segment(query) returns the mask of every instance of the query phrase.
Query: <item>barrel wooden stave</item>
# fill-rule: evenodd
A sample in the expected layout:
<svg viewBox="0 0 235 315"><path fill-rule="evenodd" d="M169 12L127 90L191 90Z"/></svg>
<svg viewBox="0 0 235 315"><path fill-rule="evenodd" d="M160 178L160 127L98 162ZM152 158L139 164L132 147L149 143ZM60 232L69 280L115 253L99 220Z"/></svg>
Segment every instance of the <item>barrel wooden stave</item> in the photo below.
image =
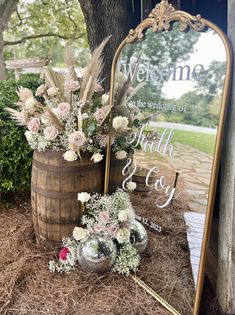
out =
<svg viewBox="0 0 235 315"><path fill-rule="evenodd" d="M94 163L90 161L91 154L84 154L81 160L70 162L64 160L62 156L63 152L57 152L49 150L45 152L34 152L31 182L31 195L33 214L33 222L37 241L46 245L57 244L65 237L71 236L74 227L80 223L81 215L81 205L77 199L77 193L82 191L89 192L98 192L102 193L104 180L104 167L103 163Z"/></svg>

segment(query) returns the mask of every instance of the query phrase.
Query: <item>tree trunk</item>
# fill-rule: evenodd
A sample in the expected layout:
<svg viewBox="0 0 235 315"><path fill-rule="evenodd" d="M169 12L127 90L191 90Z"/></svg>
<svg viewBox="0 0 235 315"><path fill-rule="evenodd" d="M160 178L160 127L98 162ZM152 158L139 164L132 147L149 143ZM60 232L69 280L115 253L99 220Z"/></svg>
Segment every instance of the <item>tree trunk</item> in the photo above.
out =
<svg viewBox="0 0 235 315"><path fill-rule="evenodd" d="M4 80L5 78L5 65L4 61L3 52L4 44L3 33L10 19L12 13L15 11L18 0L0 0L0 80Z"/></svg>
<svg viewBox="0 0 235 315"><path fill-rule="evenodd" d="M86 24L88 39L89 44L92 51L101 43L103 39L110 35L112 35L104 51L104 59L105 63L102 78L106 78L105 79L102 84L106 91L109 89L110 80L111 68L113 57L118 46L128 33L130 29L134 27L134 14L131 0L120 0L116 1L108 0L102 0L98 1L90 0L79 0L84 16Z"/></svg>
<svg viewBox="0 0 235 315"><path fill-rule="evenodd" d="M218 264L217 291L218 299L221 307L224 314L235 314L235 79L235 69L233 69L233 80L231 90L232 93L227 116L225 135L225 141L222 158L221 179L221 200L220 207L219 230L219 243ZM234 50L235 52L235 0L228 0L228 34Z"/></svg>

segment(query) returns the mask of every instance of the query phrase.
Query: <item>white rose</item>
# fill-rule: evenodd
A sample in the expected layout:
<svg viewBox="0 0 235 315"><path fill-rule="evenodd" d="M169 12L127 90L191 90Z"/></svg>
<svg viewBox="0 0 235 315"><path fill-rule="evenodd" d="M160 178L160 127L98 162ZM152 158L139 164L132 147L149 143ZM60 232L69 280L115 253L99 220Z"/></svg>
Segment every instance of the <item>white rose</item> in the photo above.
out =
<svg viewBox="0 0 235 315"><path fill-rule="evenodd" d="M123 150L121 150L115 153L116 158L121 160L126 158L127 156L127 152Z"/></svg>
<svg viewBox="0 0 235 315"><path fill-rule="evenodd" d="M103 94L101 100L102 105L107 105L109 100L109 95L107 94Z"/></svg>
<svg viewBox="0 0 235 315"><path fill-rule="evenodd" d="M128 117L118 116L114 118L112 124L114 129L117 130L124 130L128 128L128 118L126 118Z"/></svg>
<svg viewBox="0 0 235 315"><path fill-rule="evenodd" d="M31 97L27 99L25 103L25 108L27 109L31 109L35 104L36 106L37 102L34 97Z"/></svg>
<svg viewBox="0 0 235 315"><path fill-rule="evenodd" d="M29 131L27 131L24 133L27 140L29 143L33 138L33 136L31 132Z"/></svg>
<svg viewBox="0 0 235 315"><path fill-rule="evenodd" d="M80 192L82 193L78 193L78 201L82 202L80 203L84 203L88 201L90 201L88 200L92 197L91 196L89 193L85 192Z"/></svg>
<svg viewBox="0 0 235 315"><path fill-rule="evenodd" d="M63 155L64 159L68 161L73 161L77 160L77 155L74 151L70 150L66 151Z"/></svg>
<svg viewBox="0 0 235 315"><path fill-rule="evenodd" d="M53 126L48 126L50 127L46 127L43 132L46 140L53 140L57 137L59 133L57 129Z"/></svg>
<svg viewBox="0 0 235 315"><path fill-rule="evenodd" d="M122 228L118 230L116 235L115 238L117 239L118 243L121 243L128 242L130 238L130 231L126 228Z"/></svg>
<svg viewBox="0 0 235 315"><path fill-rule="evenodd" d="M54 87L50 87L47 91L47 94L52 97L56 96L59 92L59 88Z"/></svg>
<svg viewBox="0 0 235 315"><path fill-rule="evenodd" d="M128 219L128 215L126 210L120 210L118 214L118 220L121 222L126 222Z"/></svg>
<svg viewBox="0 0 235 315"><path fill-rule="evenodd" d="M135 189L136 189L137 186L135 182L131 181L129 182L128 182L126 186L128 190L133 191Z"/></svg>
<svg viewBox="0 0 235 315"><path fill-rule="evenodd" d="M73 236L75 240L79 241L85 238L88 234L89 233L88 230L80 227L75 227L73 231Z"/></svg>
<svg viewBox="0 0 235 315"><path fill-rule="evenodd" d="M96 153L92 155L91 160L95 161L93 162L95 163L99 162L103 159L103 155L100 154L100 153Z"/></svg>

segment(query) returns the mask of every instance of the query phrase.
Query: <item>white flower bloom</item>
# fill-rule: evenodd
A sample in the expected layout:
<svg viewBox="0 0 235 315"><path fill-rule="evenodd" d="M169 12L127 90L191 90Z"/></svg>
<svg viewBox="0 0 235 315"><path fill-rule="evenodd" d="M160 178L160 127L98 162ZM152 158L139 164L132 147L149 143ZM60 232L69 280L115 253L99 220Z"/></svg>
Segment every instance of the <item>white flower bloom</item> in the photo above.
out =
<svg viewBox="0 0 235 315"><path fill-rule="evenodd" d="M121 160L126 158L127 156L127 152L123 150L121 150L115 153L116 158Z"/></svg>
<svg viewBox="0 0 235 315"><path fill-rule="evenodd" d="M29 131L27 131L24 133L27 140L29 143L33 138L33 136L31 132Z"/></svg>
<svg viewBox="0 0 235 315"><path fill-rule="evenodd" d="M53 126L48 126L50 127L46 127L43 132L46 140L54 140L58 135L59 134L58 129L57 129Z"/></svg>
<svg viewBox="0 0 235 315"><path fill-rule="evenodd" d="M89 200L91 197L90 193L85 192L82 192L78 193L78 201L82 202L80 203L85 203L85 202L89 201Z"/></svg>
<svg viewBox="0 0 235 315"><path fill-rule="evenodd" d="M118 214L118 220L121 222L126 222L128 219L128 215L126 210L120 210Z"/></svg>
<svg viewBox="0 0 235 315"><path fill-rule="evenodd" d="M118 116L114 118L112 124L114 129L117 130L124 130L128 128L128 118L126 117L120 116Z"/></svg>
<svg viewBox="0 0 235 315"><path fill-rule="evenodd" d="M79 241L85 238L88 234L89 233L88 230L80 227L75 227L73 231L73 236L75 240Z"/></svg>
<svg viewBox="0 0 235 315"><path fill-rule="evenodd" d="M91 160L95 161L93 162L95 163L99 162L103 159L103 155L100 154L100 153L96 153L92 155Z"/></svg>
<svg viewBox="0 0 235 315"><path fill-rule="evenodd" d="M33 97L31 97L27 99L25 103L25 107L26 109L30 109L36 105L37 103L36 99Z"/></svg>
<svg viewBox="0 0 235 315"><path fill-rule="evenodd" d="M83 119L87 119L89 117L87 113L83 113L82 116Z"/></svg>
<svg viewBox="0 0 235 315"><path fill-rule="evenodd" d="M101 100L102 105L108 105L109 97L109 95L107 94L103 94Z"/></svg>
<svg viewBox="0 0 235 315"><path fill-rule="evenodd" d="M128 242L130 238L130 231L126 228L123 228L119 229L115 237L117 239L118 243L121 243Z"/></svg>
<svg viewBox="0 0 235 315"><path fill-rule="evenodd" d="M59 92L59 88L54 87L50 87L47 91L47 94L52 97L56 96Z"/></svg>
<svg viewBox="0 0 235 315"><path fill-rule="evenodd" d="M133 191L135 189L136 189L137 186L135 182L129 181L131 182L128 182L126 186L128 190Z"/></svg>
<svg viewBox="0 0 235 315"><path fill-rule="evenodd" d="M68 161L73 161L77 160L77 155L74 151L70 150L66 151L63 155L64 159Z"/></svg>

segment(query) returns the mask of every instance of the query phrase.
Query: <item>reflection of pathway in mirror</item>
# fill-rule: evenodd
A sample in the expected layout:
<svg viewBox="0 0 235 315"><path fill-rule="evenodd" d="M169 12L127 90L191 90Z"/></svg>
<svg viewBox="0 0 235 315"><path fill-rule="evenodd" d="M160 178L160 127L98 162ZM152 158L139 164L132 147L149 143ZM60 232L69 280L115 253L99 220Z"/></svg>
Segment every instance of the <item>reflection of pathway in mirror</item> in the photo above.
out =
<svg viewBox="0 0 235 315"><path fill-rule="evenodd" d="M192 211L201 213L205 213L206 211L209 185L211 172L212 162L213 161L212 156L186 145L182 145L181 143L175 143L175 153L173 158L167 158L169 162L175 170L178 169L181 173L181 178L183 179L185 188L184 195L187 199L189 201L189 205Z"/></svg>

